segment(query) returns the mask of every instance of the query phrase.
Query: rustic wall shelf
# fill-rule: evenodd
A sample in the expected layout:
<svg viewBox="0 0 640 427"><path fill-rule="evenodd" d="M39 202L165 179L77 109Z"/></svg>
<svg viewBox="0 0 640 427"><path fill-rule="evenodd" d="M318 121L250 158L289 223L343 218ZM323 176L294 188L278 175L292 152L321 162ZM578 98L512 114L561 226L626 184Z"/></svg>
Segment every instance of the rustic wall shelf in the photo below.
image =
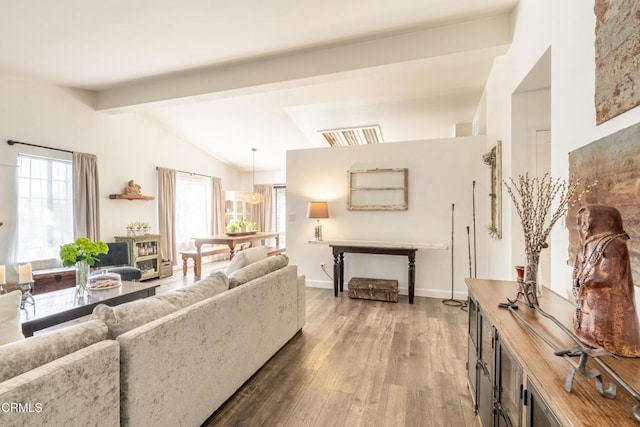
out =
<svg viewBox="0 0 640 427"><path fill-rule="evenodd" d="M154 200L154 196L150 196L135 194L110 194L109 197L111 199L117 199L136 200Z"/></svg>

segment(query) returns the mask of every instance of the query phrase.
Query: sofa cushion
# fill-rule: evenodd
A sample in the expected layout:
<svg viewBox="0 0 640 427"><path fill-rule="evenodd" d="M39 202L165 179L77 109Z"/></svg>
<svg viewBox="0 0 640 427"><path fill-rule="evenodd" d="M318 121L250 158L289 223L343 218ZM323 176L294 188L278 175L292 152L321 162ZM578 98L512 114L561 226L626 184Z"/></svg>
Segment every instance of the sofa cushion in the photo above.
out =
<svg viewBox="0 0 640 427"><path fill-rule="evenodd" d="M97 320L92 320L76 325L67 327L48 333L31 337L22 341L0 346L0 382L14 377L48 363L105 339L107 335L107 328L105 324Z"/></svg>
<svg viewBox="0 0 640 427"><path fill-rule="evenodd" d="M114 339L118 336L130 330L159 318L175 311L179 308L168 302L157 297L151 297L133 301L113 307L108 306L104 304L100 304L95 307L91 318L100 320L106 324L108 328L108 335L109 339Z"/></svg>
<svg viewBox="0 0 640 427"><path fill-rule="evenodd" d="M268 246L259 246L255 247L252 247L241 251L235 254L234 258L231 261L226 270L226 274L229 275L238 270L256 262L267 258L268 250Z"/></svg>
<svg viewBox="0 0 640 427"><path fill-rule="evenodd" d="M286 255L279 255L277 256L270 257L254 263L232 273L228 276L229 280L229 289L239 286L257 278L287 266L289 259Z"/></svg>
<svg viewBox="0 0 640 427"><path fill-rule="evenodd" d="M241 251L246 255L248 264L252 264L256 262L267 258L268 252L268 247L263 245L261 246L251 247Z"/></svg>
<svg viewBox="0 0 640 427"><path fill-rule="evenodd" d="M20 306L22 294L20 290L16 290L0 296L0 345L10 343L24 339L21 328L20 313Z"/></svg>
<svg viewBox="0 0 640 427"><path fill-rule="evenodd" d="M177 289L162 295L155 298L166 301L178 308L183 308L228 290L229 286L228 280L225 274L221 272L216 272L207 277L198 281L192 285Z"/></svg>
<svg viewBox="0 0 640 427"><path fill-rule="evenodd" d="M244 252L240 252L235 254L233 258L227 267L226 272L225 270L226 275L229 275L236 271L237 271L244 267L248 265L248 258Z"/></svg>

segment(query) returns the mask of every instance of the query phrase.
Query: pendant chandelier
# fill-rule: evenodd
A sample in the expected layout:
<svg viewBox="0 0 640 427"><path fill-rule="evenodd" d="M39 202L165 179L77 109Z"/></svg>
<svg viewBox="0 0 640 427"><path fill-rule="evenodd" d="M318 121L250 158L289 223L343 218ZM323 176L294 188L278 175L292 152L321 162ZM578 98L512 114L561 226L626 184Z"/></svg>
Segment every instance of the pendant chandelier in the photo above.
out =
<svg viewBox="0 0 640 427"><path fill-rule="evenodd" d="M252 185L253 185L251 193L247 194L245 201L250 204L258 204L263 202L263 198L262 194L255 191L255 153L257 150L256 148L252 148L253 156L253 176Z"/></svg>

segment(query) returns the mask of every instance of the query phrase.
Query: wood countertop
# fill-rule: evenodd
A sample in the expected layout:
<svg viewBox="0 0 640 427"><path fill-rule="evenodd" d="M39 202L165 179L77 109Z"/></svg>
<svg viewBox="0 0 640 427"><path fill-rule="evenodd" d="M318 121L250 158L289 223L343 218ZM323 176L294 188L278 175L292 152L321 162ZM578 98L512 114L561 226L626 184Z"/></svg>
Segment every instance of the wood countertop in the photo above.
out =
<svg viewBox="0 0 640 427"><path fill-rule="evenodd" d="M636 421L632 413L633 406L639 403L621 386L617 383L617 396L613 399L608 399L598 393L593 380L588 380L576 372L571 393L564 390L564 384L570 369L569 361L553 354L554 350L517 318L507 309L498 307L499 304L515 297L517 288L517 282L466 278L470 296L477 301L479 309L496 329L500 340L506 345L521 366L526 376L537 388L541 396L562 425L571 426L640 426L640 422ZM525 304L519 303L517 312L560 348L574 348L575 344L558 326ZM538 302L541 309L552 315L573 332L572 317L574 308L570 302L545 287ZM599 358L606 363L634 389L640 392L640 358L628 358L605 356ZM587 367L598 370L603 375L605 388L609 386L610 378L598 364L590 359ZM578 361L577 357L572 359Z"/></svg>

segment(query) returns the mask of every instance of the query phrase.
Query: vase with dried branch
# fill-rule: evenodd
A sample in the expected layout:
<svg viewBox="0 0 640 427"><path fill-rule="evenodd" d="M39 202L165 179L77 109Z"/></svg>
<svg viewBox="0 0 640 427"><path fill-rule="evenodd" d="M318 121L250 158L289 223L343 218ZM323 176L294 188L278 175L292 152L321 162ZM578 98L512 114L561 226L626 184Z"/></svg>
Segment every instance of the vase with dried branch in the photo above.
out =
<svg viewBox="0 0 640 427"><path fill-rule="evenodd" d="M547 240L552 228L559 219L565 215L570 206L580 202L582 198L597 182L586 186L584 190L578 193L579 181L569 182L561 178L553 179L549 174L545 174L542 178L526 175L519 175L517 182L512 178L504 183L512 200L523 227L526 260L522 292L528 303L537 304L540 293L540 289L537 278L537 273L541 250L548 247Z"/></svg>

